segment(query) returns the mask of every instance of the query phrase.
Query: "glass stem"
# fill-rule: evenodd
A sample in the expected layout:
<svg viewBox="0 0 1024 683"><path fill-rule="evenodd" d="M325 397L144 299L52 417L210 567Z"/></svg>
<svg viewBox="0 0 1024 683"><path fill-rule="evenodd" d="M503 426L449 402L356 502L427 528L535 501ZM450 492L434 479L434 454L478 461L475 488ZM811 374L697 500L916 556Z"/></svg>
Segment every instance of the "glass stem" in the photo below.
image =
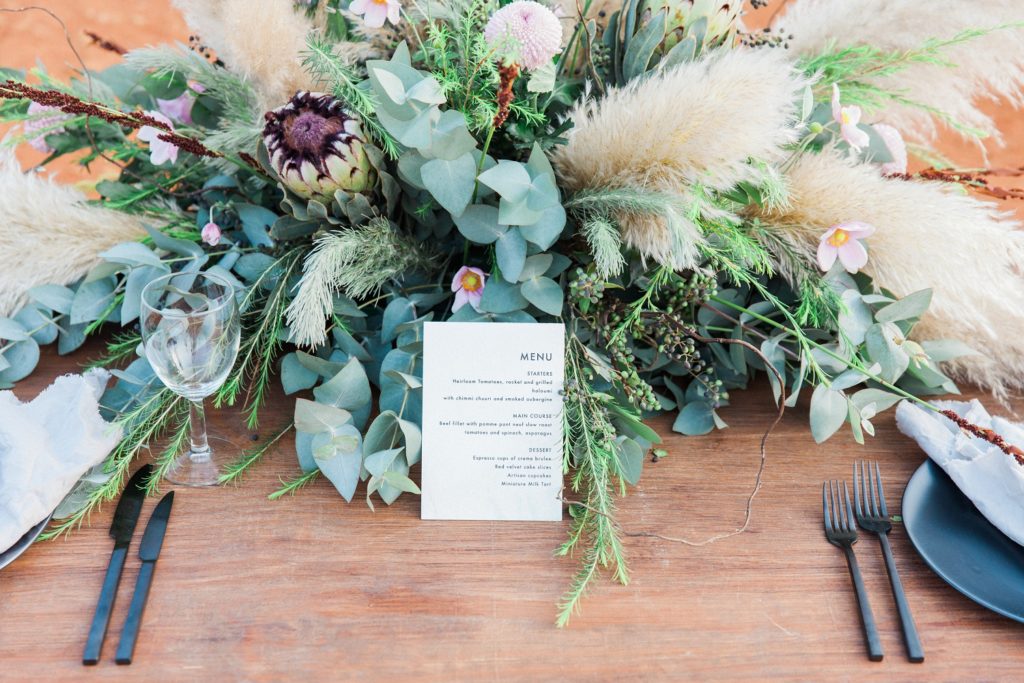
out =
<svg viewBox="0 0 1024 683"><path fill-rule="evenodd" d="M190 437L191 443L190 458L193 460L208 460L210 456L210 449L207 439L206 423L203 399L190 401Z"/></svg>

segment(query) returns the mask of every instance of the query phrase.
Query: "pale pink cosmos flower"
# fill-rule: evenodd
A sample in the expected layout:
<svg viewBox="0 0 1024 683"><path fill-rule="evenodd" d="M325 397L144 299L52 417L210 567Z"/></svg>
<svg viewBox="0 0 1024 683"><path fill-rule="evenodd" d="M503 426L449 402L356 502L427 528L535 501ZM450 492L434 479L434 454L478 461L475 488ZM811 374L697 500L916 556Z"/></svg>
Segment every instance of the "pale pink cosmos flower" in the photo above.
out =
<svg viewBox="0 0 1024 683"><path fill-rule="evenodd" d="M841 136L854 150L858 152L869 144L870 139L867 133L858 127L862 114L861 108L857 106L842 106L840 99L840 91L837 84L833 84L832 107L833 118L839 124Z"/></svg>
<svg viewBox="0 0 1024 683"><path fill-rule="evenodd" d="M908 158L906 145L899 131L895 128L886 124L872 124L875 130L884 143L892 158L891 161L881 164L882 175L900 175L907 173L907 164Z"/></svg>
<svg viewBox="0 0 1024 683"><path fill-rule="evenodd" d="M386 20L395 26L400 22L401 0L354 0L348 10L357 15L362 15L364 24L370 28L382 28Z"/></svg>
<svg viewBox="0 0 1024 683"><path fill-rule="evenodd" d="M821 236L817 252L818 264L822 271L829 271L837 259L841 262L845 270L851 273L856 273L865 266L868 260L867 250L859 240L866 238L873 234L877 228L869 224L858 221L847 221L836 224L830 228Z"/></svg>
<svg viewBox="0 0 1024 683"><path fill-rule="evenodd" d="M474 310L479 312L479 308L486 282L486 276L481 269L467 266L463 266L457 272L452 280L451 291L456 292L452 312L458 311L468 302Z"/></svg>
<svg viewBox="0 0 1024 683"><path fill-rule="evenodd" d="M532 0L517 0L496 11L489 20L484 31L484 37L489 45L505 52L502 56L506 63L512 62L527 70L535 70L551 62L552 58L560 52L563 29L558 17L548 8Z"/></svg>
<svg viewBox="0 0 1024 683"><path fill-rule="evenodd" d="M150 147L150 160L152 164L158 166L168 161L175 164L179 148L171 143L158 138L167 131L150 126L144 126L139 131L137 136L140 141L148 142ZM172 123L165 114L155 111L146 111L147 115L169 126L172 131L174 130Z"/></svg>
<svg viewBox="0 0 1024 683"><path fill-rule="evenodd" d="M205 91L205 87L194 81L188 82L189 88L176 98L168 100L156 98L159 111L174 121L190 126L194 123L191 114L197 93L201 93Z"/></svg>
<svg viewBox="0 0 1024 683"><path fill-rule="evenodd" d="M219 243L222 233L220 226L210 220L203 228L201 232L202 241L211 246L215 246Z"/></svg>
<svg viewBox="0 0 1024 683"><path fill-rule="evenodd" d="M23 121L22 127L28 144L37 151L48 154L55 150L46 143L46 135L61 133L66 130L62 127L57 127L61 122L69 118L59 108L40 104L35 102L31 102L26 112L34 118ZM50 112L54 112L52 116L44 116Z"/></svg>

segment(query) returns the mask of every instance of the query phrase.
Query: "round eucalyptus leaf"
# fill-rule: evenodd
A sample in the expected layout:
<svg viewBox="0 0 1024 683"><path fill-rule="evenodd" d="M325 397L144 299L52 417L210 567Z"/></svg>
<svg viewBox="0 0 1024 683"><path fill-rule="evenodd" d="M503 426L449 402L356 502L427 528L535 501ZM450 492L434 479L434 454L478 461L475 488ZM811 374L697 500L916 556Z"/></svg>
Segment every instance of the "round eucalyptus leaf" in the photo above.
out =
<svg viewBox="0 0 1024 683"><path fill-rule="evenodd" d="M522 295L532 304L546 313L556 316L561 315L563 306L563 293L558 284L549 278L543 277L537 277L523 283L521 287Z"/></svg>
<svg viewBox="0 0 1024 683"><path fill-rule="evenodd" d="M521 292L519 285L508 283L501 279L493 278L486 284L480 305L481 311L500 314L523 310L529 303Z"/></svg>
<svg viewBox="0 0 1024 683"><path fill-rule="evenodd" d="M15 320L22 324L32 333L32 337L38 344L43 345L49 344L56 340L59 332L59 327L47 313L33 305L23 307L15 316Z"/></svg>
<svg viewBox="0 0 1024 683"><path fill-rule="evenodd" d="M21 341L29 337L28 328L21 322L7 318L0 318L0 340Z"/></svg>
<svg viewBox="0 0 1024 683"><path fill-rule="evenodd" d="M28 376L35 368L39 362L40 354L39 344L34 339L28 338L21 341L15 342L3 354L4 359L10 366L0 372L0 382L7 384L16 382Z"/></svg>
<svg viewBox="0 0 1024 683"><path fill-rule="evenodd" d="M358 430L353 425L346 425L337 429L315 435L310 443L314 460L322 473L328 478L347 502L351 501L358 483L362 464L362 440Z"/></svg>
<svg viewBox="0 0 1024 683"><path fill-rule="evenodd" d="M319 378L319 374L305 367L294 352L283 356L281 363L281 381L285 394L289 395L305 389L311 388Z"/></svg>
<svg viewBox="0 0 1024 683"><path fill-rule="evenodd" d="M709 402L702 400L698 400L685 405L677 417L673 425L673 430L686 435L696 436L710 433L715 427L713 408Z"/></svg>
<svg viewBox="0 0 1024 683"><path fill-rule="evenodd" d="M817 443L822 443L833 435L846 421L849 411L845 395L823 385L817 385L812 395L810 407L810 424L813 437Z"/></svg>

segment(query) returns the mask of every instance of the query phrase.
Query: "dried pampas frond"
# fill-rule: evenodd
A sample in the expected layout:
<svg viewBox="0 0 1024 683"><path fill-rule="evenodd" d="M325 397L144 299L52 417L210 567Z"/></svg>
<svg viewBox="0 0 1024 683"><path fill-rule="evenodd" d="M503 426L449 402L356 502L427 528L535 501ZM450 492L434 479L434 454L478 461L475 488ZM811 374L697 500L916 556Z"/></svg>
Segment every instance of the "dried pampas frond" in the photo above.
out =
<svg viewBox="0 0 1024 683"><path fill-rule="evenodd" d="M333 310L333 296L340 291L356 298L362 298L377 292L390 280L420 266L428 265L433 258L433 254L395 230L386 218L377 218L362 226L338 232L329 232L318 238L313 249L306 258L302 277L295 297L286 310L286 315L293 339L299 345L318 346L326 340L326 323Z"/></svg>
<svg viewBox="0 0 1024 683"><path fill-rule="evenodd" d="M766 213L761 220L804 250L811 260L822 233L830 226L845 220L860 220L874 225L878 229L867 241L870 256L866 271L881 285L902 296L930 287L934 294L929 311L913 331L916 339L959 339L984 355L964 357L951 362L948 369L955 375L984 386L1004 397L1009 390L1024 388L1024 252L1024 234L1018 224L994 205L967 195L958 187L936 182L909 181L882 177L875 166L854 163L832 151L804 156L787 172L791 190L789 209Z"/></svg>
<svg viewBox="0 0 1024 683"><path fill-rule="evenodd" d="M311 20L302 13L294 11L292 3L285 0L173 0L174 4L183 14L190 28L197 33L204 44L214 50L230 69L250 82L258 94L261 111L266 111L282 104L299 90L317 90L316 84L302 66L302 54L306 46L306 36L314 29Z"/></svg>
<svg viewBox="0 0 1024 683"><path fill-rule="evenodd" d="M1024 21L1024 3L1019 0L933 0L925 4L917 0L861 0L857 2L837 2L833 0L796 0L774 24L774 30L794 35L788 41L791 51L804 56L814 56L828 50L869 44L886 51L905 51L919 48L929 39L948 40L968 29L988 29ZM949 46L941 52L953 66L929 63L915 63L895 73L864 78L866 82L919 103L998 140L999 132L993 120L977 108L980 99L1005 99L1017 106L1024 104L1024 27L995 30L981 38ZM911 106L895 106L885 110L884 119L901 130L905 136L918 142L929 142L937 136L936 119L926 110Z"/></svg>
<svg viewBox="0 0 1024 683"><path fill-rule="evenodd" d="M796 141L796 104L807 81L783 55L765 51L729 51L716 53L609 92L603 99L580 102L571 113L575 125L568 135L568 143L555 151L552 158L564 188L571 192L602 189L627 188L673 194L686 209L656 216L615 212L625 243L647 256L673 267L693 267L698 251L690 241L701 239L695 220L715 216L716 210L706 198L706 191L727 191L745 180L759 185L765 178L765 169L784 158L783 146Z"/></svg>
<svg viewBox="0 0 1024 683"><path fill-rule="evenodd" d="M119 243L137 239L146 233L136 217L88 205L84 195L73 188L59 184L33 173L24 174L16 160L8 151L0 157L0 213L5 223L0 238L0 316L8 316L17 311L26 301L25 293L34 286L45 284L71 284L85 275L98 261L98 254Z"/></svg>
<svg viewBox="0 0 1024 683"><path fill-rule="evenodd" d="M594 258L594 264L599 275L607 279L618 275L624 270L627 264L621 250L621 237L616 225L605 217L598 215L585 220L582 224L581 231L589 246Z"/></svg>

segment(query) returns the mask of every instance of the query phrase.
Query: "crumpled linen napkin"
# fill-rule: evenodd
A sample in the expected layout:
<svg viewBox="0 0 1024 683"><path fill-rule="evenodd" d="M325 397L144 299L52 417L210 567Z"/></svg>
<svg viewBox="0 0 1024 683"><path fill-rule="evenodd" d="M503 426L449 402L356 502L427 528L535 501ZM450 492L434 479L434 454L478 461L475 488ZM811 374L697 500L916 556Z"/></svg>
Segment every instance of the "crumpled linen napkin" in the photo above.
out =
<svg viewBox="0 0 1024 683"><path fill-rule="evenodd" d="M1007 536L1019 544L1024 545L1024 468L998 447L980 438L964 433L950 419L904 400L897 408L896 417L898 428L905 434L916 440L921 447L951 478L960 489L989 521ZM1024 424L1014 423L1000 417L992 417L978 400L968 402L946 401L933 402L938 408L951 410L980 427L994 430L1009 443L1024 448Z"/></svg>
<svg viewBox="0 0 1024 683"><path fill-rule="evenodd" d="M53 512L83 474L103 460L121 439L121 427L104 421L99 412L99 401L110 375L104 370L92 370L82 375L66 375L59 378L30 402L23 403L10 391L0 391L0 551L9 548L30 529Z"/></svg>

